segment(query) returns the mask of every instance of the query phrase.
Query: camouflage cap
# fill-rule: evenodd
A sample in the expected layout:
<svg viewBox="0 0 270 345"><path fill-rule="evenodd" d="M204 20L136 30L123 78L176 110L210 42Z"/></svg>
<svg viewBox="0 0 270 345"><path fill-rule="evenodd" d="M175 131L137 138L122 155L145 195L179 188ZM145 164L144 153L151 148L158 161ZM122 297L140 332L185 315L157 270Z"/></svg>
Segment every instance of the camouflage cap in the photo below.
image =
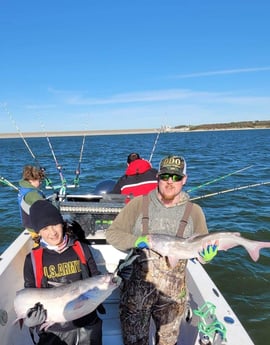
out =
<svg viewBox="0 0 270 345"><path fill-rule="evenodd" d="M167 156L161 160L159 167L158 175L164 174L167 173L172 174L176 174L181 176L185 176L186 174L186 163L184 158L179 156Z"/></svg>

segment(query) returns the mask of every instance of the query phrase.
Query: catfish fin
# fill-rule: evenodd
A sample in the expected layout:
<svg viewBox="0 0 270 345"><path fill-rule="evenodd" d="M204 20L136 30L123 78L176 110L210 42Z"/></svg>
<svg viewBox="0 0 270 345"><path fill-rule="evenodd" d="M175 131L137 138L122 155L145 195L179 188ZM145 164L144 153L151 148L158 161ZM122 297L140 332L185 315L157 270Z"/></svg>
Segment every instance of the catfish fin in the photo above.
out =
<svg viewBox="0 0 270 345"><path fill-rule="evenodd" d="M15 325L17 322L19 325L20 329L22 329L24 321L24 319L22 318L16 318L15 321L14 320L12 324Z"/></svg>
<svg viewBox="0 0 270 345"><path fill-rule="evenodd" d="M177 267L176 266L179 261L180 260L176 257L172 256L167 256L166 259L167 257L167 262L168 262L171 268Z"/></svg>
<svg viewBox="0 0 270 345"><path fill-rule="evenodd" d="M40 330L42 330L47 331L49 327L53 325L54 324L56 323L54 322L45 322L40 326Z"/></svg>

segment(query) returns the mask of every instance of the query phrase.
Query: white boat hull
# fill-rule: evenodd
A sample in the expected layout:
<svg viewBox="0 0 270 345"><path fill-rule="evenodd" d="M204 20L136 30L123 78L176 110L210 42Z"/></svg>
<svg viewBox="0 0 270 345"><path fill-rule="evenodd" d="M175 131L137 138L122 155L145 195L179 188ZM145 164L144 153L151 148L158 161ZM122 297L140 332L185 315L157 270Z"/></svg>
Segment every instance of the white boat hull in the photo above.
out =
<svg viewBox="0 0 270 345"><path fill-rule="evenodd" d="M28 328L24 327L21 330L18 323L14 324L16 317L13 307L13 302L16 292L23 287L23 267L25 256L31 249L32 245L32 241L27 231L24 231L0 257L0 283L1 289L0 312L0 333L1 345L33 345ZM226 341L217 336L216 340L214 344L222 344L237 345L241 344L250 345L254 345L248 334L216 286L210 278L202 266L196 261L189 261L187 268L187 279L190 296L190 304L191 308L196 310L207 301L212 303L216 306L215 315L218 320L223 323L226 328ZM119 291L117 290L104 302L107 313L101 316L103 319L103 345L123 345L118 313ZM125 254L106 244L94 244L93 247L94 254L99 268L102 272L108 271L113 272L118 263L119 259L124 258ZM186 345L199 344L200 334L198 328L199 317L194 314L190 322L183 321L181 327L180 338L177 344ZM149 344L155 344L150 336ZM226 323L227 318L234 323Z"/></svg>

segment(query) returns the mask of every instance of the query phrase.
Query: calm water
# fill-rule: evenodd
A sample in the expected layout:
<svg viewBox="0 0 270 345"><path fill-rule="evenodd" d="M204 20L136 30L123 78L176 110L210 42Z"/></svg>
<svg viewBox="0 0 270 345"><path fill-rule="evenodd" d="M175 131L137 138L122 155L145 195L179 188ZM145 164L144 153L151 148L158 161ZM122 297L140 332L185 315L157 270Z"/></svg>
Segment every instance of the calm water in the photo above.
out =
<svg viewBox="0 0 270 345"><path fill-rule="evenodd" d="M151 163L156 167L163 156L169 154L179 154L185 156L188 166L188 181L185 190L194 189L190 194L193 198L234 188L234 191L205 198L197 201L204 209L210 231L238 231L250 239L270 241L270 185L264 185L237 190L240 187L270 181L270 166L269 162L270 142L270 130L246 130L241 131L221 131L186 133L166 133L159 136ZM248 331L256 345L265 345L269 336L270 294L269 284L270 276L270 251L263 250L258 262L254 263L242 247L238 247L226 252L220 252L213 262L205 267ZM70 193L92 192L98 182L108 179L117 179L123 172L126 166L126 157L132 151L138 151L142 157L149 159L157 134L141 134L137 135L92 136L86 138L82 160L79 190L70 190ZM34 160L22 139L0 139L0 174L15 184L21 177L22 169L25 164L33 164ZM1 198L0 203L0 252L1 254L22 230L20 223L17 202L17 194L12 188L0 185ZM72 183L79 162L82 143L82 137L50 138L57 161L63 168L63 173L68 183ZM46 138L26 139L33 154L40 164L45 167L48 175L55 185L59 184L60 180L54 159ZM201 185L213 180L217 181L197 188ZM237 173L233 173L250 166L250 168Z"/></svg>

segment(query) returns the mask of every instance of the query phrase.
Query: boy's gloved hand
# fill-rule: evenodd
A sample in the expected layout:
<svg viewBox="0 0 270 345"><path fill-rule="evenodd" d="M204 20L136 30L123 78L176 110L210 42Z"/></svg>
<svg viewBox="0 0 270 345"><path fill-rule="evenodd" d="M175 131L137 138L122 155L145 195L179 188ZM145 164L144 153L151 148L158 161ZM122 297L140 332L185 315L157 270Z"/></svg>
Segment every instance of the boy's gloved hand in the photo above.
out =
<svg viewBox="0 0 270 345"><path fill-rule="evenodd" d="M147 248L145 249L149 249L149 244L147 236L141 236L139 237L138 237L135 243L135 247L138 248L143 249Z"/></svg>
<svg viewBox="0 0 270 345"><path fill-rule="evenodd" d="M46 321L47 315L47 313L42 304L38 303L36 303L33 307L28 310L24 322L27 327L34 327L39 325Z"/></svg>
<svg viewBox="0 0 270 345"><path fill-rule="evenodd" d="M216 255L218 251L218 245L216 244L210 244L200 252L199 253L200 257L202 258L204 263L207 263L211 261Z"/></svg>

